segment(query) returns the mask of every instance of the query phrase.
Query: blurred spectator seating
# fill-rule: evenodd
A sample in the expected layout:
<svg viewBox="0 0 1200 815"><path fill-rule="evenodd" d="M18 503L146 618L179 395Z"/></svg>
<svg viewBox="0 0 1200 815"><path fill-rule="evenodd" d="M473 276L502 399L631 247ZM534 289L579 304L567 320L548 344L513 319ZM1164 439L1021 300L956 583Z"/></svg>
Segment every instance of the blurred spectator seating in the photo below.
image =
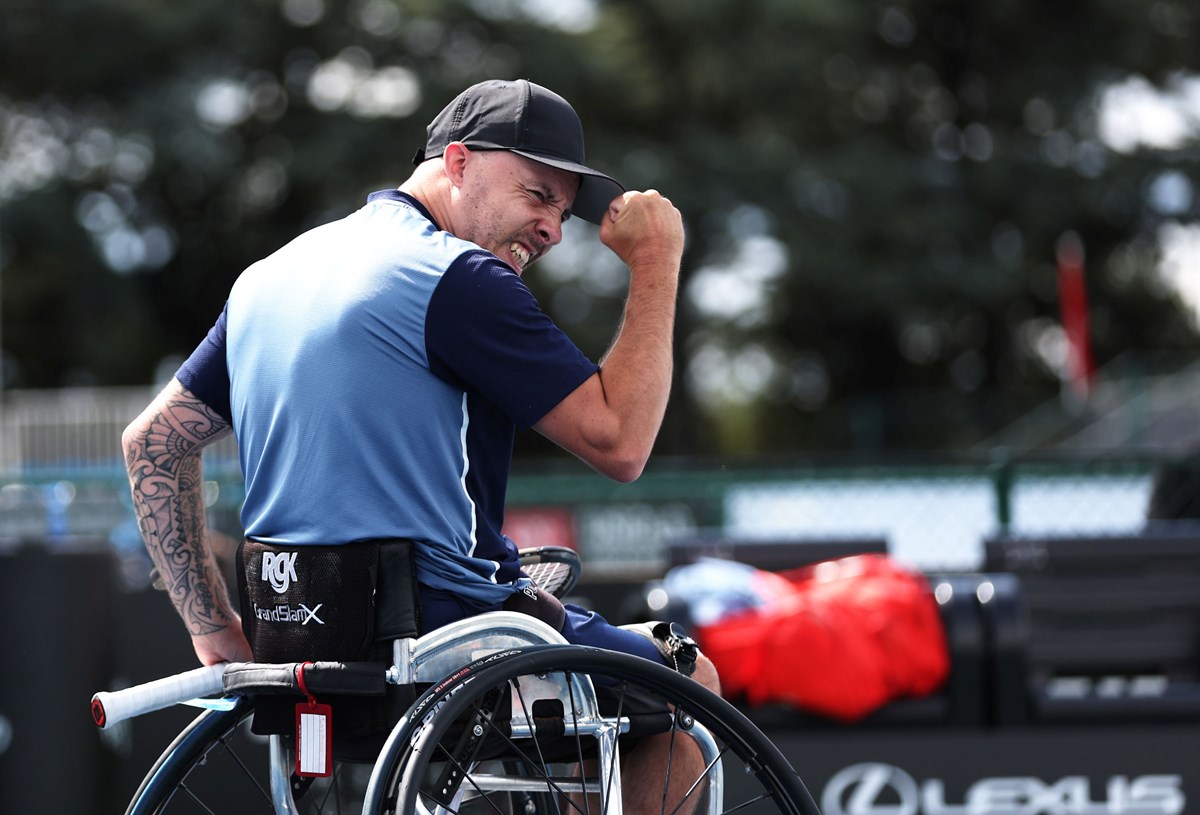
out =
<svg viewBox="0 0 1200 815"><path fill-rule="evenodd" d="M985 541L985 570L1008 574L988 609L996 720L999 725L1079 721L1137 721L1158 722L1200 718L1200 536L1148 533L1124 537L995 538Z"/></svg>
<svg viewBox="0 0 1200 815"><path fill-rule="evenodd" d="M888 554L887 538L808 539L774 540L744 539L713 534L691 536L667 542L668 568L692 563L703 557L726 559L746 564L763 570L776 572L799 568L823 561L858 554Z"/></svg>

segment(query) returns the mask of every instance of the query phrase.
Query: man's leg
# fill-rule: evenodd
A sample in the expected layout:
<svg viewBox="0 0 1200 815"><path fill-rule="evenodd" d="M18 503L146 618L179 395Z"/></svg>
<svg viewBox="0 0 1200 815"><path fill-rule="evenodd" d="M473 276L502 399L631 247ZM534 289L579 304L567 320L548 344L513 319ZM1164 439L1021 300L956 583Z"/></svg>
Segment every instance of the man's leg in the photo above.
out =
<svg viewBox="0 0 1200 815"><path fill-rule="evenodd" d="M705 769L703 757L695 741L685 734L664 733L646 739L623 761L623 811L629 815L639 815L664 812L688 815L694 813L704 791L703 784L693 789L687 805L679 805ZM692 679L715 692L719 692L719 683L715 669L709 659L701 654L698 658ZM667 795L665 810L663 806L664 789Z"/></svg>
<svg viewBox="0 0 1200 815"><path fill-rule="evenodd" d="M622 762L623 811L629 815L649 815L662 812L664 788L668 790L667 812L675 812L680 800L704 770L703 758L695 741L685 734L666 733L645 738ZM626 628L613 626L601 616L574 605L566 605L562 633L567 642L632 654L671 667L651 637L648 626ZM422 631L427 632L459 619L488 610L473 608L460 597L449 592L421 587ZM719 694L719 682L714 665L702 654L698 654L692 679ZM692 793L689 805L679 808L680 815L691 815L704 789L700 786ZM590 801L591 810L579 806L584 811L600 812L599 801ZM589 762L588 774L593 774L594 762Z"/></svg>
<svg viewBox="0 0 1200 815"><path fill-rule="evenodd" d="M623 810L628 815L673 812L706 767L698 745L690 736L676 732L647 737L622 760L622 788ZM614 627L598 615L567 605L567 619L562 633L570 642L634 654L665 665L667 661L646 630ZM719 678L711 661L702 654L698 654L692 679L715 693L720 693ZM678 808L679 815L691 815L704 790L702 786L692 791L688 805ZM591 811L598 811L599 801L593 801ZM667 797L665 811L663 807L664 790Z"/></svg>

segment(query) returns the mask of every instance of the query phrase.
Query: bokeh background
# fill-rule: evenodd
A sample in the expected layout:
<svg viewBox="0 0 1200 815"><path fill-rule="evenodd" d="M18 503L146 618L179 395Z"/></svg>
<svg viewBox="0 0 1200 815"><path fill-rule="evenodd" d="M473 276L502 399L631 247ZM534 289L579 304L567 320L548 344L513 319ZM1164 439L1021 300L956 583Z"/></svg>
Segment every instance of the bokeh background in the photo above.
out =
<svg viewBox="0 0 1200 815"><path fill-rule="evenodd" d="M466 85L487 78L527 77L567 96L584 119L590 162L634 188L659 188L682 210L688 232L676 335L677 379L654 461L638 484L609 485L532 433L519 435L509 530L522 543L565 543L585 551L599 601L609 581L639 581L661 573L670 539L706 533L767 539L883 537L897 559L927 571L980 569L985 537L1003 533L1136 533L1149 515L1185 516L1197 490L1187 475L1169 499L1152 498L1159 473L1186 470L1200 433L1200 193L1200 11L1189 1L874 0L839 4L820 0L224 0L184 4L144 0L0 0L0 543L5 617L30 620L81 594L63 583L69 553L113 562L116 592L87 613L65 613L57 639L6 631L0 658L8 666L46 659L39 681L73 666L82 684L146 679L189 658L165 635L157 661L126 662L121 605L147 583L121 471L118 434L208 331L238 273L303 230L355 210L370 192L403 182L429 119ZM587 223L571 221L563 244L525 275L544 307L592 357L602 355L620 316L627 276ZM207 494L218 545L237 539L240 477L231 447L209 456ZM0 769L19 751L18 685L0 694ZM46 640L77 648L71 665Z"/></svg>
<svg viewBox="0 0 1200 815"><path fill-rule="evenodd" d="M239 271L307 227L349 212L371 191L401 183L429 118L465 85L489 77L527 77L553 87L572 101L585 121L590 159L632 187L663 189L685 214L689 234L678 336L679 383L659 452L684 456L970 449L1055 397L1070 366L1056 261L1064 241L1084 253L1092 362L1102 372L1152 352L1191 352L1196 346L1197 254L1197 11L1189 3L866 2L599 2L595 0L479 0L472 2L232 0L179 7L142 0L6 2L0 32L0 170L4 375L6 389L141 385L162 379L208 329ZM605 349L624 294L622 273L581 222L530 279L548 310L594 354Z"/></svg>

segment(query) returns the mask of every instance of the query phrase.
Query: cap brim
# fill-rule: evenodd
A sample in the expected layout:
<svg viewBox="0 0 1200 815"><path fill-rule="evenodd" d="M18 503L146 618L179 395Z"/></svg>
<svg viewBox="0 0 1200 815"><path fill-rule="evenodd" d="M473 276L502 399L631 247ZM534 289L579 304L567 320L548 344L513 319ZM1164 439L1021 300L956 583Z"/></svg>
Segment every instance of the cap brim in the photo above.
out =
<svg viewBox="0 0 1200 815"><path fill-rule="evenodd" d="M571 209L572 214L591 223L599 225L611 202L624 193L625 189L619 182L604 174L582 165L566 160L525 151L508 149L512 152L543 164L567 171L579 174L581 179L580 186Z"/></svg>

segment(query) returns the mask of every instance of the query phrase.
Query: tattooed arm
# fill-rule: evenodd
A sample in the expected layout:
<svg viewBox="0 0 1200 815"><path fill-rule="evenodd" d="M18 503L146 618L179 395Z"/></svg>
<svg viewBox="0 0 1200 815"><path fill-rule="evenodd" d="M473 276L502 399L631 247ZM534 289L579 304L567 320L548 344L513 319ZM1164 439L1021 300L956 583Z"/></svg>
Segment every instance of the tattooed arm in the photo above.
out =
<svg viewBox="0 0 1200 815"><path fill-rule="evenodd" d="M171 598L192 637L194 648L202 664L251 659L251 651L240 626L240 618L232 606L219 565L207 541L202 484L201 455L204 447L229 433L228 423L174 379L123 433L122 442L137 519L144 541Z"/></svg>

